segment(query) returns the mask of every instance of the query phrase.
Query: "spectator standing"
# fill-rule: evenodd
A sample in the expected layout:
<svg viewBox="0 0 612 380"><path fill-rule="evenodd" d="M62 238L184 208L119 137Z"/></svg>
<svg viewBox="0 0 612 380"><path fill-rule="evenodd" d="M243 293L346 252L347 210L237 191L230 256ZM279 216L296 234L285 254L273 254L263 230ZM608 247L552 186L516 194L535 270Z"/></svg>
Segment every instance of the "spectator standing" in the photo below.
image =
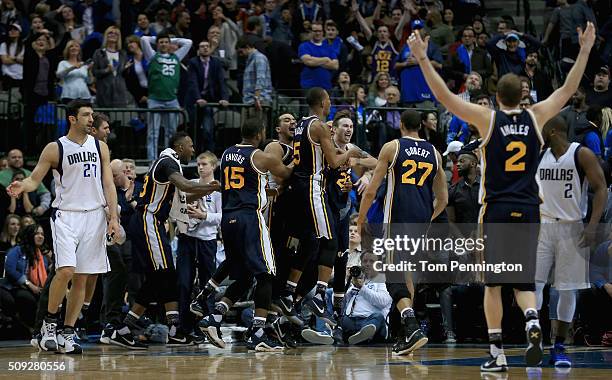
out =
<svg viewBox="0 0 612 380"><path fill-rule="evenodd" d="M236 44L238 40L242 35L242 31L234 21L224 15L223 9L220 5L212 9L213 26L209 30L216 26L219 30L218 44L219 54L221 58L227 58L229 62L229 70L232 71L237 69L238 65L238 59L236 49ZM210 35L208 40L212 43Z"/></svg>
<svg viewBox="0 0 612 380"><path fill-rule="evenodd" d="M435 43L440 47L442 52L445 53L448 51L448 46L455 42L455 38L454 33L452 28L443 22L441 13L435 9L434 11L428 12L426 21L429 26L429 30L428 30L431 40Z"/></svg>
<svg viewBox="0 0 612 380"><path fill-rule="evenodd" d="M129 95L123 74L126 68L127 60L127 54L122 48L122 42L120 29L112 25L105 30L102 48L98 49L94 52L92 72L96 80L96 105L99 107L126 107L130 102Z"/></svg>
<svg viewBox="0 0 612 380"><path fill-rule="evenodd" d="M64 38L64 34L69 34L69 39L76 40L79 44L83 43L86 37L86 30L82 25L78 24L73 8L65 4L61 4L56 10L49 12L46 16L48 20L55 20L56 22L55 26L56 34L56 38L60 40Z"/></svg>
<svg viewBox="0 0 612 380"><path fill-rule="evenodd" d="M188 39L171 39L167 33L163 32L156 37L149 37L145 36L141 38L141 45L145 59L149 61L148 76L148 86L149 92L147 103L149 109L175 109L179 107L177 95L180 78L181 61L188 53L192 45L192 41ZM151 161L157 159L160 129L163 117L164 123L163 146L168 146L169 140L176 132L178 124L178 115L174 113L150 113L148 124L147 157ZM170 44L178 44L179 48L175 53L170 53ZM151 43L157 43L157 52L152 48Z"/></svg>
<svg viewBox="0 0 612 380"><path fill-rule="evenodd" d="M449 53L449 75L454 79L457 84L464 83L472 71L477 72L481 77L481 83L491 76L493 71L492 64L487 52L476 44L476 36L474 31L471 27L467 27L462 31L461 43L454 52Z"/></svg>
<svg viewBox="0 0 612 380"><path fill-rule="evenodd" d="M194 280L197 268L199 285L202 290L216 270L217 234L221 223L222 209L221 193L216 191L188 205L189 225L187 232L179 235L178 240L177 263L176 267L178 280L179 296L179 314L182 331L191 332L194 328L194 319L189 309ZM191 181L205 184L214 180L214 172L218 165L218 158L212 152L205 152L198 156L197 161L199 178Z"/></svg>
<svg viewBox="0 0 612 380"><path fill-rule="evenodd" d="M325 23L325 38L323 44L331 47L335 54L338 60L339 71L343 71L347 69L349 49L348 48L341 37L338 36L339 33L337 24L332 20L327 20Z"/></svg>
<svg viewBox="0 0 612 380"><path fill-rule="evenodd" d="M155 22L151 23L150 26L155 33L150 36L156 36L164 30L171 28L172 26L168 19L169 19L169 11L166 6L160 5L159 6L155 14Z"/></svg>
<svg viewBox="0 0 612 380"><path fill-rule="evenodd" d="M610 71L608 66L601 66L594 77L593 87L588 89L586 93L586 103L589 105L598 105L602 107L607 107L612 108L612 89L610 89Z"/></svg>
<svg viewBox="0 0 612 380"><path fill-rule="evenodd" d="M586 111L588 107L585 101L586 96L583 88L579 88L571 99L570 105L566 107L559 114L564 118L568 126L568 141L575 142L577 131L588 128L589 124L586 118Z"/></svg>
<svg viewBox="0 0 612 380"><path fill-rule="evenodd" d="M148 84L148 68L149 62L144 58L144 54L141 48L140 42L140 38L135 35L133 35L126 38L128 55L128 61L125 67L124 76L127 88L139 108L147 108Z"/></svg>
<svg viewBox="0 0 612 380"><path fill-rule="evenodd" d="M45 238L43 228L36 224L25 227L19 234L19 245L13 248L7 253L5 266L6 276L11 293L15 300L20 319L28 328L33 328L37 305L37 301L47 279L47 270L49 266L47 255L49 255L48 251L44 246Z"/></svg>
<svg viewBox="0 0 612 380"><path fill-rule="evenodd" d="M342 315L341 326L349 344L354 345L374 339L382 342L386 337L386 318L392 305L392 300L386 288L384 276L374 269L374 263L378 258L372 253L367 251L361 254L360 276L351 277L351 285L346 293Z"/></svg>
<svg viewBox="0 0 612 380"><path fill-rule="evenodd" d="M246 66L243 79L243 103L255 107L251 108L243 109L243 119L252 117L252 112L262 113L262 120L267 126L267 112L262 112L264 107L269 107L272 103L272 87L270 67L267 57L258 51L252 43L243 38L238 43L236 47L240 52L240 54L247 57Z"/></svg>
<svg viewBox="0 0 612 380"><path fill-rule="evenodd" d="M66 46L64 50L64 60L60 61L57 68L56 75L62 84L62 90L60 98L62 103L66 104L75 99L90 100L91 96L89 91L88 84L90 77L90 70L92 66L92 62L86 64L81 61L81 48L77 41L71 40Z"/></svg>
<svg viewBox="0 0 612 380"><path fill-rule="evenodd" d="M11 24L8 28L8 37L7 41L0 44L0 57L2 64L2 85L3 89L8 89L16 87L21 87L23 78L23 65L25 49L21 37L22 27L18 24Z"/></svg>
<svg viewBox="0 0 612 380"><path fill-rule="evenodd" d="M398 53L390 39L390 34L389 27L385 24L378 26L376 38L373 38L373 34L372 30L367 22L360 13L357 2L353 1L351 8L352 13L354 14L367 40L373 42L372 55L372 61L371 80L380 72L387 72L392 78L396 78L396 68L395 63L398 57Z"/></svg>
<svg viewBox="0 0 612 380"><path fill-rule="evenodd" d="M504 34L499 34L491 39L486 43L486 47L497 67L499 78L508 73L513 73L519 75L522 73L526 57L525 50L521 45L525 45L530 49L536 50L541 47L541 43L531 36L513 30Z"/></svg>
<svg viewBox="0 0 612 380"><path fill-rule="evenodd" d="M547 98L551 95L553 91L551 78L547 75L545 71L540 69L538 59L539 56L537 50L530 50L527 55L521 76L527 77L530 88L530 95L535 102L543 100Z"/></svg>
<svg viewBox="0 0 612 380"><path fill-rule="evenodd" d="M401 94L402 96L401 100L404 105L428 108L433 108L435 99L426 81L415 57L411 53L410 48L407 43L404 47L396 64L396 69L400 71ZM439 47L434 43L430 41L428 45L427 54L435 69L441 70L443 60ZM412 21L411 26L413 30L421 29L421 35L425 38L426 32L422 30L424 26L423 20L416 20Z"/></svg>
<svg viewBox="0 0 612 380"><path fill-rule="evenodd" d="M158 34L154 28L150 23L148 17L146 13L140 13L137 17L137 25L133 32L133 34L139 37L146 36L155 36Z"/></svg>
<svg viewBox="0 0 612 380"><path fill-rule="evenodd" d="M169 29L169 34L173 37L180 38L184 38L191 39L192 37L190 29L191 19L190 13L186 10L181 10L183 11L178 12L176 22L174 26Z"/></svg>
<svg viewBox="0 0 612 380"><path fill-rule="evenodd" d="M198 56L190 59L188 72L189 78L189 88L186 95L185 104L194 122L201 122L200 127L203 132L204 143L203 144L203 149L214 153L215 146L214 115L214 108L206 105L209 103L219 103L223 106L227 106L229 99L229 93L224 78L224 74L222 62L217 58L211 56L211 50L210 43L206 40L202 40L198 46Z"/></svg>
<svg viewBox="0 0 612 380"><path fill-rule="evenodd" d="M272 24L272 39L275 41L279 41L287 44L291 46L295 38L293 32L292 22L293 18L292 14L287 5L283 5L280 13L280 17Z"/></svg>
<svg viewBox="0 0 612 380"><path fill-rule="evenodd" d="M546 28L542 42L544 45L551 44L550 37L557 26L559 29L559 39L558 43L560 47L560 57L566 57L575 58L578 51L577 48L577 40L575 41L576 45L575 47L572 41L573 34L576 34L572 13L573 13L572 7L567 0L557 0L558 7L554 9Z"/></svg>
<svg viewBox="0 0 612 380"><path fill-rule="evenodd" d="M298 49L298 56L304 65L302 70L300 82L302 89L306 90L315 87L320 87L329 90L332 88L332 79L334 71L339 69L338 57L331 46L323 42L323 26L320 22L316 21L311 25L312 36L311 40L303 42Z"/></svg>

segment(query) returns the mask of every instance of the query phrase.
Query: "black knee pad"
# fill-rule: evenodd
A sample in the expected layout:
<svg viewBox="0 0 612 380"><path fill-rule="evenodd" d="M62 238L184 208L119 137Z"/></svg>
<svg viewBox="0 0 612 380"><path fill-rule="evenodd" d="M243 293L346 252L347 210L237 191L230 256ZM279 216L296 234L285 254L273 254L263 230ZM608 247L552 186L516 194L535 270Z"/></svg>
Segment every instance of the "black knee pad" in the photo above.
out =
<svg viewBox="0 0 612 380"><path fill-rule="evenodd" d="M386 283L387 290L392 298L394 304L395 303L404 298L408 298L411 299L411 295L405 283Z"/></svg>
<svg viewBox="0 0 612 380"><path fill-rule="evenodd" d="M227 298L233 303L237 302L251 287L253 281L251 276L245 276L233 282L227 289L223 297Z"/></svg>
<svg viewBox="0 0 612 380"><path fill-rule="evenodd" d="M269 274L265 273L257 276L257 284L255 289L254 296L255 309L262 309L269 310L270 306L270 302L272 297L272 288L274 277Z"/></svg>
<svg viewBox="0 0 612 380"><path fill-rule="evenodd" d="M336 258L338 249L338 243L336 239L321 239L321 243L319 261L319 265L325 266L331 268L334 266L334 262Z"/></svg>
<svg viewBox="0 0 612 380"><path fill-rule="evenodd" d="M158 280L159 298L159 302L163 304L171 302L178 302L178 294L177 277L175 269L166 269L159 272Z"/></svg>

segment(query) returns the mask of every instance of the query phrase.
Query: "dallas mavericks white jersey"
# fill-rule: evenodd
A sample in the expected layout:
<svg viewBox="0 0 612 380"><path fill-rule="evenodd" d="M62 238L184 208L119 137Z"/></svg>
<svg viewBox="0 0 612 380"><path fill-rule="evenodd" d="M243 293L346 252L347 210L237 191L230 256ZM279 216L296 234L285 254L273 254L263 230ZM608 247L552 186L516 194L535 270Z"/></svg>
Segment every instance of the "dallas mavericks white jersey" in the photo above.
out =
<svg viewBox="0 0 612 380"><path fill-rule="evenodd" d="M66 211L89 211L104 207L106 203L102 185L102 164L99 141L89 134L84 144L80 145L64 136L57 140L59 151L59 161L57 169L52 170L55 182L55 198L51 207Z"/></svg>
<svg viewBox="0 0 612 380"><path fill-rule="evenodd" d="M545 201L540 205L541 215L558 219L561 221L579 221L586 217L587 207L587 192L588 184L584 174L578 166L577 161L578 150L581 146L575 142L570 144L568 150L557 160L549 147L545 152L540 162L536 179L540 187L540 191Z"/></svg>

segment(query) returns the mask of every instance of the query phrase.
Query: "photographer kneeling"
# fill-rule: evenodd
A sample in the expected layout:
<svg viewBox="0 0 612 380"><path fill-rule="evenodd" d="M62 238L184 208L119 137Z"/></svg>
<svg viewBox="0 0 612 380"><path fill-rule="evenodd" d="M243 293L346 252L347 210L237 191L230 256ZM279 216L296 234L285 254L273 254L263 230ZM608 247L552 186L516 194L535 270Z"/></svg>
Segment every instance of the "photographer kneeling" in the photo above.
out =
<svg viewBox="0 0 612 380"><path fill-rule="evenodd" d="M354 266L350 268L351 284L346 294L342 311L341 325L344 337L348 337L348 343L352 345L373 340L384 342L386 335L386 319L392 303L392 299L386 288L384 275L377 272L374 268L374 263L378 258L374 253L364 251L361 256L361 266Z"/></svg>

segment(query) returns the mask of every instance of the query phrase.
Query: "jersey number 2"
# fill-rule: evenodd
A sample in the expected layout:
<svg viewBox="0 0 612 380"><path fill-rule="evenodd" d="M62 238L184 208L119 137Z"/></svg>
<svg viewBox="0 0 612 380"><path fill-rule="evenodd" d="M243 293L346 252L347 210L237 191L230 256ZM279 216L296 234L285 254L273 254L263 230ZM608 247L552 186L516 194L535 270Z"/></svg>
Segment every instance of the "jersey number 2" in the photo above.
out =
<svg viewBox="0 0 612 380"><path fill-rule="evenodd" d="M506 147L506 152L512 152L517 151L511 157L506 160L505 165L505 172L512 172L525 171L525 162L517 162L520 160L526 155L526 146L524 142L518 141L514 141L509 143Z"/></svg>
<svg viewBox="0 0 612 380"><path fill-rule="evenodd" d="M408 169L402 176L402 183L406 184L410 184L419 186L423 186L424 182L433 170L433 164L426 162L417 162L413 160L405 160L402 164L403 167L408 167ZM417 183L413 175L417 169L425 169L425 171Z"/></svg>
<svg viewBox="0 0 612 380"><path fill-rule="evenodd" d="M91 177L91 171L93 171L93 176L96 177L96 164L91 164L88 163L84 164L84 177Z"/></svg>
<svg viewBox="0 0 612 380"><path fill-rule="evenodd" d="M245 169L241 167L227 167L224 169L225 181L225 185L224 190L237 189L241 189L244 185L244 178L243 174ZM229 173L231 169L231 174Z"/></svg>

